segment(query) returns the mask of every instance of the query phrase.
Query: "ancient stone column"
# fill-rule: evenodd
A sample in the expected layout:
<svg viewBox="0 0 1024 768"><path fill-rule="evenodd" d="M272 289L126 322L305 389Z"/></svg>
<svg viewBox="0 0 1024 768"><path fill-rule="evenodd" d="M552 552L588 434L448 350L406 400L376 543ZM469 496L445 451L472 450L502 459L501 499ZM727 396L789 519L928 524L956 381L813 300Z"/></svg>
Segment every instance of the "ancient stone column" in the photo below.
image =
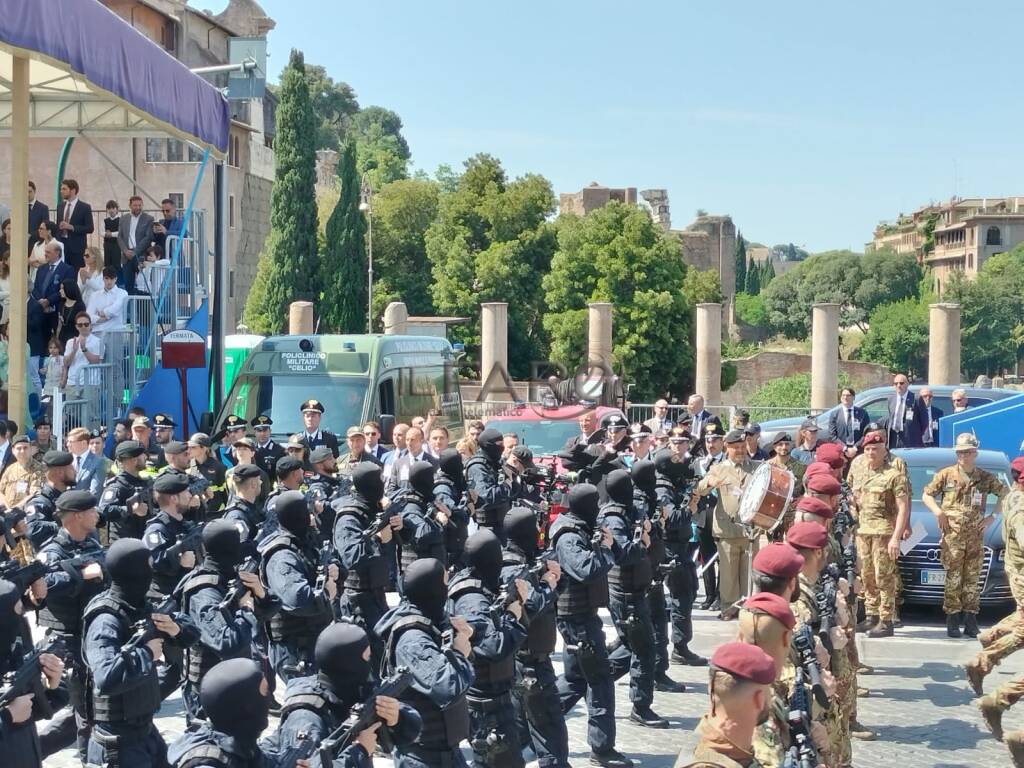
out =
<svg viewBox="0 0 1024 768"><path fill-rule="evenodd" d="M703 303L696 306L696 358L695 393L704 397L705 404L710 406L721 405L721 352L722 330L722 305L718 303Z"/></svg>
<svg viewBox="0 0 1024 768"><path fill-rule="evenodd" d="M289 335L310 335L314 333L314 308L312 302L306 301L296 301L289 304Z"/></svg>
<svg viewBox="0 0 1024 768"><path fill-rule="evenodd" d="M813 304L812 311L811 407L815 410L825 410L835 405L838 399L839 323L840 304L831 303Z"/></svg>
<svg viewBox="0 0 1024 768"><path fill-rule="evenodd" d="M959 304L951 303L938 303L929 305L929 350L928 383L932 385L960 385L961 347L961 309Z"/></svg>
<svg viewBox="0 0 1024 768"><path fill-rule="evenodd" d="M507 374L508 366L508 304L504 302L493 302L481 304L481 384L486 383L497 365ZM508 399L508 393L503 391L487 395L486 400L497 400ZM492 386L497 383L503 383L504 379L496 376L491 380Z"/></svg>
<svg viewBox="0 0 1024 768"><path fill-rule="evenodd" d="M588 361L599 361L607 366L611 366L613 342L613 331L612 304L603 302L588 303Z"/></svg>
<svg viewBox="0 0 1024 768"><path fill-rule="evenodd" d="M408 319L408 313L406 305L402 302L392 302L387 305L384 314L384 333L387 335L401 335L407 333Z"/></svg>

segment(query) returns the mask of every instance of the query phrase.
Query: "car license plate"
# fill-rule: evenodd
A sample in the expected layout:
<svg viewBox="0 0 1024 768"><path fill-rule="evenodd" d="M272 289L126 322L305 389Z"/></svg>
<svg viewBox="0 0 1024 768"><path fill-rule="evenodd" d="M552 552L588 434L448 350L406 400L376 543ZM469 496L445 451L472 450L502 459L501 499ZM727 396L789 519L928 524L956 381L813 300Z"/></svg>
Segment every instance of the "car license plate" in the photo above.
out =
<svg viewBox="0 0 1024 768"><path fill-rule="evenodd" d="M920 575L921 585L944 586L946 579L946 572L943 570L921 570Z"/></svg>

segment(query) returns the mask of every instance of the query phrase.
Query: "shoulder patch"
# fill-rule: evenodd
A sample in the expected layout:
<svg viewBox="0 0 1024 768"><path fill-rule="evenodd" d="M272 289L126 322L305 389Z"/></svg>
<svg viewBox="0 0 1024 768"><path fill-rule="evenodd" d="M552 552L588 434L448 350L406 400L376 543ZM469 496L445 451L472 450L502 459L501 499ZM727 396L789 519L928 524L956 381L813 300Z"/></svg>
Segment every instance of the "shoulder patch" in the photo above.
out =
<svg viewBox="0 0 1024 768"><path fill-rule="evenodd" d="M146 542L149 547L155 547L161 545L164 541L162 537L157 533L153 532L154 533L149 533L146 537Z"/></svg>
<svg viewBox="0 0 1024 768"><path fill-rule="evenodd" d="M110 488L105 490L101 500L105 502L113 501L116 497L116 488Z"/></svg>

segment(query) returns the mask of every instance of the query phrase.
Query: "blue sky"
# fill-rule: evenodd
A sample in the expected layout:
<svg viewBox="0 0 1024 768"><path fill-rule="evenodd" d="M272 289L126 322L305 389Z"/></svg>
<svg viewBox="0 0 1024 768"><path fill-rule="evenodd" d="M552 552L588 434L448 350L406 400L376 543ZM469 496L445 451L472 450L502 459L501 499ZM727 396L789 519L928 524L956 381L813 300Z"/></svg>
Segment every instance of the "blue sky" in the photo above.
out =
<svg viewBox="0 0 1024 768"><path fill-rule="evenodd" d="M1024 5L1012 2L976 4L947 2L769 3L556 1L520 2L433 0L405 1L259 0L278 26L270 35L271 71L276 77L293 46L355 89L361 104L391 107L401 115L416 167L432 172L441 162L456 166L481 150L499 157L511 175L537 171L552 181L555 192L574 191L594 180L609 186L667 187L674 228L689 224L697 208L731 215L746 237L766 243L793 242L812 251L849 247L861 250L877 221L950 196L1024 195L1018 50ZM218 10L225 0L192 2Z"/></svg>

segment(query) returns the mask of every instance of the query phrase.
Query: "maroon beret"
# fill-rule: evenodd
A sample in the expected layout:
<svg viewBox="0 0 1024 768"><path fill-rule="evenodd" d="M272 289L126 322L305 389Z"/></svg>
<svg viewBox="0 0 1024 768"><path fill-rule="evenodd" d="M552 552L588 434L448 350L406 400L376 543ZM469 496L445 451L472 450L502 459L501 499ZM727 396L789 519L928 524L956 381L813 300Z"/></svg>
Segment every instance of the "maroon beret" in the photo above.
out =
<svg viewBox="0 0 1024 768"><path fill-rule="evenodd" d="M841 486L838 480L831 475L820 472L808 478L805 477L805 481L804 485L807 490L828 495L839 495L841 492Z"/></svg>
<svg viewBox="0 0 1024 768"><path fill-rule="evenodd" d="M832 519L834 515L834 510L825 502L817 498L809 496L803 496L797 501L796 508L799 511L805 512L827 519Z"/></svg>
<svg viewBox="0 0 1024 768"><path fill-rule="evenodd" d="M783 543L773 543L761 548L754 557L752 563L753 570L776 578L792 578L798 575L804 563L804 558L791 547Z"/></svg>
<svg viewBox="0 0 1024 768"><path fill-rule="evenodd" d="M833 443L829 442L818 445L815 452L815 461L829 464L832 469L838 469L842 468L844 464L843 449L838 443Z"/></svg>
<svg viewBox="0 0 1024 768"><path fill-rule="evenodd" d="M1015 472L1019 475L1024 476L1024 456L1020 456L1013 459L1010 465L1011 469L1011 472Z"/></svg>
<svg viewBox="0 0 1024 768"><path fill-rule="evenodd" d="M885 440L883 434L880 432L873 432L868 434L863 438L862 445L866 446L874 444L884 444Z"/></svg>
<svg viewBox="0 0 1024 768"><path fill-rule="evenodd" d="M828 538L826 529L821 524L814 522L796 522L787 530L786 541L791 547L802 549L815 549L824 548L827 544Z"/></svg>
<svg viewBox="0 0 1024 768"><path fill-rule="evenodd" d="M764 685L772 684L775 679L775 665L773 659L758 646L739 642L731 642L719 646L715 651L710 661L712 666L737 678Z"/></svg>
<svg viewBox="0 0 1024 768"><path fill-rule="evenodd" d="M831 474L832 470L831 466L824 462L817 461L810 464L805 471L804 476L805 483L808 478L820 473Z"/></svg>
<svg viewBox="0 0 1024 768"><path fill-rule="evenodd" d="M749 611L755 611L766 614L779 621L788 629L793 629L796 623L796 619L787 600L776 594L765 592L761 592L753 595L745 600L742 607Z"/></svg>

